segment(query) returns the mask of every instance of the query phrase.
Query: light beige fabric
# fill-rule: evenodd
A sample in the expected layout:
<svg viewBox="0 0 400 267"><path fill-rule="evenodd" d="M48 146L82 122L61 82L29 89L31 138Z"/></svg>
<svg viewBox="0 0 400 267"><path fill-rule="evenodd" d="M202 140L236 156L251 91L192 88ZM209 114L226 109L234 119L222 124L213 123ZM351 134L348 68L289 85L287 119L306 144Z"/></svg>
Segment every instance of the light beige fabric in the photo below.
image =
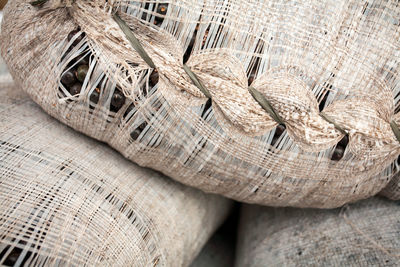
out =
<svg viewBox="0 0 400 267"><path fill-rule="evenodd" d="M331 208L376 194L387 184L394 173L392 163L400 153L400 145L390 127L392 119L400 124L400 115L394 115L394 110L399 108L400 8L396 1L323 0L316 1L178 0L171 1L85 0L50 0L42 7L32 7L26 0L13 0L6 6L1 41L1 51L14 77L24 90L51 115L77 130L109 144L132 161L158 170L185 184L247 202L278 206L321 207ZM71 60L89 51L93 54L88 77L80 93L72 97L60 83L60 77ZM111 15L116 12L127 22L157 67L160 77L159 85L149 88L149 67L132 47ZM251 85L262 93L285 122L287 131L271 146L277 124L249 93L247 81L250 75L256 76ZM197 28L197 33L192 52L187 64L209 90L212 97L212 109L202 116L207 98L192 82L183 69L183 56ZM345 155L339 162L330 160L335 145L344 135L320 116L318 105L328 92L324 113L349 133L350 139ZM117 86L130 100L116 113L109 111L110 99ZM69 50L73 41L68 42L67 34L79 26L86 36L79 45ZM101 90L100 100L94 109L89 107L89 97L99 86ZM169 4L166 16L155 15L155 8L160 2ZM131 140L130 133L145 121L147 125L136 140ZM156 16L164 18L159 26L154 25ZM131 102L136 107L124 116Z"/></svg>
<svg viewBox="0 0 400 267"><path fill-rule="evenodd" d="M37 266L188 266L215 230L226 217L230 207L230 201L179 184L156 172L140 167L124 158L110 148L86 137L61 124L46 114L21 91L14 86L6 89L2 85L0 94L0 265L13 263Z"/></svg>
<svg viewBox="0 0 400 267"><path fill-rule="evenodd" d="M400 266L400 233L399 224L400 208L398 203L376 197L352 204L340 209L326 210L282 208L270 208L253 205L245 205L242 207L235 267L291 266Z"/></svg>

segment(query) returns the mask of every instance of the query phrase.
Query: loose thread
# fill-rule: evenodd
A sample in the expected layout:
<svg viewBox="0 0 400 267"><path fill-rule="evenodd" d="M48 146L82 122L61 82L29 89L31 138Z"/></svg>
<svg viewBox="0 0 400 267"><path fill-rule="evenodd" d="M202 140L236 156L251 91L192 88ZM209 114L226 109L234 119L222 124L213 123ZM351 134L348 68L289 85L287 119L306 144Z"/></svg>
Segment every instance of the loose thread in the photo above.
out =
<svg viewBox="0 0 400 267"><path fill-rule="evenodd" d="M145 50L124 20L116 14L114 14L113 17L121 29L124 33L126 37L129 41L133 48L137 51L140 56L151 68L156 69L156 67L154 63L151 59L150 57Z"/></svg>
<svg viewBox="0 0 400 267"><path fill-rule="evenodd" d="M206 97L211 98L211 94L210 93L198 78L196 74L185 64L184 63L183 67L185 71L188 75L189 77L192 81L203 93Z"/></svg>
<svg viewBox="0 0 400 267"><path fill-rule="evenodd" d="M116 14L114 14L113 17L116 22L124 33L126 37L129 41L133 48L138 52L140 57L152 68L156 69L156 67L154 63L132 31L123 19ZM199 88L206 97L211 98L211 96L210 92L209 92L198 78L196 74L185 64L184 63L183 68L188 75L191 80L195 85L195 86Z"/></svg>
<svg viewBox="0 0 400 267"><path fill-rule="evenodd" d="M281 118L275 111L272 106L266 98L257 90L253 87L250 86L248 89L250 93L253 97L261 106L276 122L280 124L284 124L283 120Z"/></svg>

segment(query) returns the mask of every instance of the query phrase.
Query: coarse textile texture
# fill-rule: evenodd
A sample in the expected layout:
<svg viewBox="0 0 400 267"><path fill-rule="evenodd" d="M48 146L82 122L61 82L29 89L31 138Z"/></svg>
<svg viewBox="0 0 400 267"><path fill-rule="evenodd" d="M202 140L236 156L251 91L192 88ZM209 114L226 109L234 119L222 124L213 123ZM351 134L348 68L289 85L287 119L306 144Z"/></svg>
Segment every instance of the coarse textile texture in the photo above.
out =
<svg viewBox="0 0 400 267"><path fill-rule="evenodd" d="M341 209L326 210L310 209L274 208L246 205L242 206L237 251L235 267L279 266L400 266L400 208L399 203L376 197L348 205Z"/></svg>
<svg viewBox="0 0 400 267"><path fill-rule="evenodd" d="M231 204L228 200L181 185L151 170L140 167L128 161L110 148L86 137L68 128L46 114L21 91L14 86L0 88L0 256L0 265L55 266L188 266L212 234L227 216Z"/></svg>
<svg viewBox="0 0 400 267"><path fill-rule="evenodd" d="M6 5L1 37L1 52L15 80L46 112L79 131L109 144L129 159L141 165L153 168L185 184L245 202L276 206L332 208L374 195L383 189L398 170L395 160L400 153L400 144L392 130L400 121L399 109L400 7L398 1L360 0L289 1L271 0L208 0L141 1L115 0L48 0L42 5L32 6L27 0L14 0ZM152 69L135 50L115 19L115 13L126 22L149 56L156 69ZM284 130L253 97L254 89L272 106L285 125ZM210 99L189 79L188 68L192 71L208 91ZM347 138L344 146L338 142Z"/></svg>

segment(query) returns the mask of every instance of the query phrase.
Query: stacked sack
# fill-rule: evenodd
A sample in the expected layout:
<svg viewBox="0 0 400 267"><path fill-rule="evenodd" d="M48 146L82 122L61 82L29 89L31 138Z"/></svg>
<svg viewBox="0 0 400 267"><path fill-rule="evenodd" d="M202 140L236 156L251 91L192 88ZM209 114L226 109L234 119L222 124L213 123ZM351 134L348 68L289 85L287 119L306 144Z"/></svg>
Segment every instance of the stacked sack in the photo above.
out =
<svg viewBox="0 0 400 267"><path fill-rule="evenodd" d="M82 266L187 266L199 252L210 236L227 216L230 208L230 202L220 197L206 194L176 183L153 171L141 168L123 158L114 151L69 129L42 112L36 104L29 100L27 95L14 86L3 87L0 91L0 119L1 123L0 144L0 265L13 266L63 266L67 265Z"/></svg>
<svg viewBox="0 0 400 267"><path fill-rule="evenodd" d="M2 31L1 52L16 82L49 114L75 129L110 145L130 160L142 166L151 167L183 183L244 202L275 206L334 208L347 203L372 196L384 189L398 169L396 160L400 153L399 76L399 26L400 9L395 1L326 0L322 1L219 1L186 0L132 1L40 0L36 1L14 0L6 6Z"/></svg>
<svg viewBox="0 0 400 267"><path fill-rule="evenodd" d="M278 266L400 266L400 223L399 219L400 211L400 204L376 197L353 204L340 209L327 210L280 208L270 208L253 205L243 205L242 210L235 267Z"/></svg>
<svg viewBox="0 0 400 267"><path fill-rule="evenodd" d="M277 206L332 208L377 194L396 200L400 199L398 163L400 132L398 128L398 94L399 8L394 2L330 1L299 2L259 1L132 1L41 0L32 2L13 0L7 7L0 45L1 50L18 85L13 85L4 65L0 65L0 266L63 266L67 265L108 266L252 266L367 265L396 266L400 264L398 219L398 203L376 197L332 210L273 208L241 204L238 231L235 214L211 237L232 209L231 201L177 184L161 174L130 163L105 145L82 136L45 115L19 88L23 89L49 114L75 129L110 145L131 161L157 169L181 182L242 201Z"/></svg>

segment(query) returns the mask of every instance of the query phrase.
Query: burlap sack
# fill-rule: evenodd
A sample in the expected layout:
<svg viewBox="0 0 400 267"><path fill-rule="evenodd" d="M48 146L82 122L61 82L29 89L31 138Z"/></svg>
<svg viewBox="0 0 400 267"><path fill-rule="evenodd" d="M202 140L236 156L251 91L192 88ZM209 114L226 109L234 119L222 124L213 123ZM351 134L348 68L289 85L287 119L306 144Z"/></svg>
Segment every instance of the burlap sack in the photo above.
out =
<svg viewBox="0 0 400 267"><path fill-rule="evenodd" d="M376 194L388 183L393 174L392 163L400 153L400 145L392 129L399 129L400 115L393 115L399 107L399 84L400 29L399 25L400 7L396 1L323 0L302 1L192 0L157 1L99 0L36 0L33 7L28 0L13 0L6 7L1 39L1 51L13 76L26 92L50 114L75 129L109 144L129 159L143 166L154 168L186 184L243 201L277 206L334 207ZM124 22L131 28L122 31ZM142 47L135 44L133 33ZM76 75L81 83L73 84Z"/></svg>
<svg viewBox="0 0 400 267"><path fill-rule="evenodd" d="M214 195L208 195L177 183L153 171L139 167L125 159L116 152L102 144L84 137L48 116L21 91L14 87L0 90L0 265L23 264L27 266L188 266L215 230L222 222L228 213L230 202Z"/></svg>
<svg viewBox="0 0 400 267"><path fill-rule="evenodd" d="M327 210L280 208L270 208L257 206L245 205L242 208L236 262L235 267L278 266L400 266L400 239L399 220L400 212L399 203L393 202L378 197L348 205L341 209Z"/></svg>

